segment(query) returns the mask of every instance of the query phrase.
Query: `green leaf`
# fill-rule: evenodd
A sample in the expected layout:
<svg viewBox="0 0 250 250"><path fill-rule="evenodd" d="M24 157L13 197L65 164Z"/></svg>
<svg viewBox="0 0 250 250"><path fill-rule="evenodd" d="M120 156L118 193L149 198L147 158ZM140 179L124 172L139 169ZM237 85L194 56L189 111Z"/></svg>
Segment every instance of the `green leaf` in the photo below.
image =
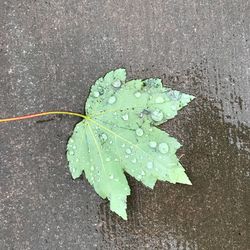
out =
<svg viewBox="0 0 250 250"><path fill-rule="evenodd" d="M87 114L87 118L76 125L73 134L69 140L67 147L67 157L69 162L69 166L73 179L77 178L84 172L86 177L97 193L103 198L108 198L110 201L110 208L124 219L127 219L126 208L126 201L127 197L130 193L130 189L124 174L126 172L148 187L153 188L157 180L166 181L173 183L191 184L189 179L175 154L177 150L181 145L177 140L159 129L155 126L163 123L177 115L177 111L189 103L195 97L167 88L163 87L160 79L132 80L125 83L126 77L126 71L123 69L118 69L108 73L102 78L98 79L91 89L90 95L87 100L85 109Z"/></svg>

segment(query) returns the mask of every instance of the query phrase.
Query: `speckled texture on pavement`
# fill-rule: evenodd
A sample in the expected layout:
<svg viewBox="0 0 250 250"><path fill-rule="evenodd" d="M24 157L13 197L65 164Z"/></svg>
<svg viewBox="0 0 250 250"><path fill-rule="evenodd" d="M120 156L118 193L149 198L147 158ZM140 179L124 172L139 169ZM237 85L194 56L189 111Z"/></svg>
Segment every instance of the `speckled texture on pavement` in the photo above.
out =
<svg viewBox="0 0 250 250"><path fill-rule="evenodd" d="M0 249L28 250L61 249L213 249L241 250L249 249L250 159L250 48L249 44L250 26L250 2L245 0L223 0L219 1L201 0L136 0L119 1L115 0L21 0L17 1L3 0L0 5L0 118L48 110L69 110L82 112L89 88L97 78L113 68L123 67L127 69L129 78L161 77L166 85L197 96L196 100L183 110L178 117L161 127L177 138L184 144L179 154L194 186L174 185L159 182L153 192L129 177L133 192L128 201L128 222L124 221L111 212L107 201L100 199L85 179L72 180L68 171L65 153L67 139L71 133L74 125L79 119L72 117L51 117L0 125Z"/></svg>

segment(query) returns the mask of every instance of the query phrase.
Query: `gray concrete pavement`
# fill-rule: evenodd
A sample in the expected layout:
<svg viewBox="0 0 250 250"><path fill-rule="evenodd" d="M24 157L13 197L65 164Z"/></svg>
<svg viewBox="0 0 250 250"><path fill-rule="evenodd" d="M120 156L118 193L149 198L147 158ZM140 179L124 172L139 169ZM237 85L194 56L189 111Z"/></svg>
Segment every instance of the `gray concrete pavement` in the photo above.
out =
<svg viewBox="0 0 250 250"><path fill-rule="evenodd" d="M78 119L70 117L50 117L40 122L36 120L5 124L0 124L0 192L1 198L0 211L0 249L53 249L235 249L243 250L249 247L249 226L250 126L250 55L249 51L250 19L250 2L245 0L224 0L220 1L192 0L185 1L163 0L148 1L82 0L36 0L25 0L13 1L0 1L0 117L4 117L49 110L69 110L82 112L90 87L97 78L110 70L121 66L127 69L129 78L161 77L166 85L197 96L196 100L181 112L180 116L161 127L181 141L184 145L179 154L194 186L174 185L159 182L153 192L129 177L132 190L128 203L128 222L123 221L109 210L109 204L98 197L85 179L72 181L68 171L65 153L67 139Z"/></svg>

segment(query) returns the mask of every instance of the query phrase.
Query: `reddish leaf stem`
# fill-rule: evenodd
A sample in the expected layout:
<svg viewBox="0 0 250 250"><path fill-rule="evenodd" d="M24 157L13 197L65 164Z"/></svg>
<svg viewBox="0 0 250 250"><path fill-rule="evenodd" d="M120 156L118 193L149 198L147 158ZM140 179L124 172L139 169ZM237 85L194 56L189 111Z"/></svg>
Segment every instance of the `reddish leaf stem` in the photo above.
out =
<svg viewBox="0 0 250 250"><path fill-rule="evenodd" d="M0 123L5 122L18 121L28 119L44 116L53 115L68 115L80 117L84 119L88 119L88 117L79 113L74 112L62 111L50 111L48 112L43 112L31 114L20 116L15 117L7 118L0 119Z"/></svg>

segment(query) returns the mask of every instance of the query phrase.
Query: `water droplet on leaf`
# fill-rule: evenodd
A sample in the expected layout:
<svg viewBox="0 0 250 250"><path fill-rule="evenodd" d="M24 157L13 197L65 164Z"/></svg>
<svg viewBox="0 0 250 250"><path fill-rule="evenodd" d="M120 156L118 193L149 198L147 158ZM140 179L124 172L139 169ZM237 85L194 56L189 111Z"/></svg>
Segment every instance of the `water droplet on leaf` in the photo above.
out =
<svg viewBox="0 0 250 250"><path fill-rule="evenodd" d="M99 98L100 94L98 91L94 91L93 94L93 96L97 98L98 96Z"/></svg>
<svg viewBox="0 0 250 250"><path fill-rule="evenodd" d="M151 114L151 118L155 121L157 122L162 121L163 117L164 117L163 112L157 109L158 110L153 111Z"/></svg>
<svg viewBox="0 0 250 250"><path fill-rule="evenodd" d="M147 166L148 169L152 169L153 167L153 162L149 162L148 161Z"/></svg>
<svg viewBox="0 0 250 250"><path fill-rule="evenodd" d="M128 114L124 114L122 117L123 120L127 121L128 119Z"/></svg>
<svg viewBox="0 0 250 250"><path fill-rule="evenodd" d="M138 136L142 136L144 132L143 131L141 128L137 128L139 129L136 129L136 135Z"/></svg>
<svg viewBox="0 0 250 250"><path fill-rule="evenodd" d="M127 148L126 151L127 154L131 154L132 152L130 148Z"/></svg>
<svg viewBox="0 0 250 250"><path fill-rule="evenodd" d="M113 81L112 85L117 88L119 88L121 86L121 82L122 81L118 80L114 82Z"/></svg>
<svg viewBox="0 0 250 250"><path fill-rule="evenodd" d="M151 141L150 140L149 145L151 148L156 148L157 144L155 141Z"/></svg>
<svg viewBox="0 0 250 250"><path fill-rule="evenodd" d="M169 150L169 148L167 144L165 143L160 143L158 147L159 151L164 154L166 154Z"/></svg>
<svg viewBox="0 0 250 250"><path fill-rule="evenodd" d="M138 98L142 95L141 94L140 92L137 92L133 95L136 95L134 96Z"/></svg>
<svg viewBox="0 0 250 250"><path fill-rule="evenodd" d="M116 101L116 97L115 96L111 96L108 100L109 105L110 104L114 104Z"/></svg>

